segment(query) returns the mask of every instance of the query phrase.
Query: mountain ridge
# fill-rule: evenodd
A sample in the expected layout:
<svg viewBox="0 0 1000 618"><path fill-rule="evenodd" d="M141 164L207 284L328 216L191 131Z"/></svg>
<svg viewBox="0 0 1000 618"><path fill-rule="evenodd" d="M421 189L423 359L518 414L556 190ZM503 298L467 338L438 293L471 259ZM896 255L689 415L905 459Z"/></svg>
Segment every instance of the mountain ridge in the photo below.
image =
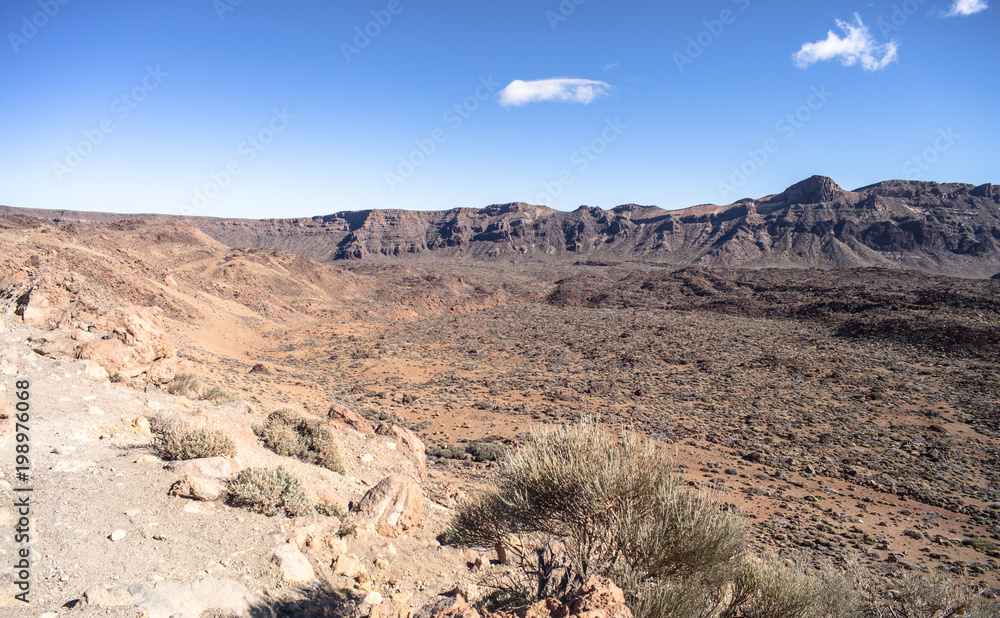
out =
<svg viewBox="0 0 1000 618"><path fill-rule="evenodd" d="M25 214L58 223L105 223L138 217L182 219L216 240L231 247L278 248L322 261L390 257L431 256L472 258L483 260L535 258L646 260L681 266L853 268L867 266L913 269L939 274L985 278L1000 272L1000 186L890 180L847 191L825 176L813 176L772 195L756 199L746 198L729 205L702 204L677 211L628 203L606 210L585 205L568 212L520 202L439 211L377 210L346 211L314 217L262 220L161 215L132 215L33 210L0 207L0 214Z"/></svg>

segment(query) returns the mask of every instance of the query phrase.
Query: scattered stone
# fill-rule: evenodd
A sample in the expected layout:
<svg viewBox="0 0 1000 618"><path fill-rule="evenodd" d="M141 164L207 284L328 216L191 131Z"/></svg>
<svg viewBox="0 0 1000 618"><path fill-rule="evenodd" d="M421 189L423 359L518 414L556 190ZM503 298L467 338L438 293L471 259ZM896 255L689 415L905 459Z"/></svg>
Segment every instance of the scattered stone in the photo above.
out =
<svg viewBox="0 0 1000 618"><path fill-rule="evenodd" d="M331 565L334 575L339 575L354 579L363 570L361 564L356 560L345 554L339 554L333 561Z"/></svg>
<svg viewBox="0 0 1000 618"><path fill-rule="evenodd" d="M308 581L315 579L316 575L308 559L298 549L294 544L289 543L274 549L271 554L271 560L278 565L281 572L281 577L284 582L291 583L296 583Z"/></svg>
<svg viewBox="0 0 1000 618"><path fill-rule="evenodd" d="M123 539L127 533L123 530L120 529L113 531L109 537L111 541L116 542Z"/></svg>

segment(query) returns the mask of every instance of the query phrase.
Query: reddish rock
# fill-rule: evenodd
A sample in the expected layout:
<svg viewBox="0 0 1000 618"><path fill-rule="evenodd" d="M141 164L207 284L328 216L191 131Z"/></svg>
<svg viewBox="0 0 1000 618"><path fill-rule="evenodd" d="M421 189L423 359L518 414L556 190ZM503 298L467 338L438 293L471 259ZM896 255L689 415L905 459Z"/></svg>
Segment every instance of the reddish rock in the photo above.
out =
<svg viewBox="0 0 1000 618"><path fill-rule="evenodd" d="M369 618L410 618L412 613L409 606L399 601L386 601L372 607L369 614Z"/></svg>
<svg viewBox="0 0 1000 618"><path fill-rule="evenodd" d="M394 437L407 445L415 460L421 481L426 479L426 458L425 445L414 432L400 426L381 423L375 432L381 435Z"/></svg>
<svg viewBox="0 0 1000 618"><path fill-rule="evenodd" d="M375 437L376 433L373 425L365 418L343 405L335 402L329 409L327 415L330 423L335 426L345 429L351 429L368 437Z"/></svg>
<svg viewBox="0 0 1000 618"><path fill-rule="evenodd" d="M363 497L358 506L359 524L386 537L394 538L402 535L419 524L422 513L423 492L417 480L407 475L397 474L384 479L374 487Z"/></svg>

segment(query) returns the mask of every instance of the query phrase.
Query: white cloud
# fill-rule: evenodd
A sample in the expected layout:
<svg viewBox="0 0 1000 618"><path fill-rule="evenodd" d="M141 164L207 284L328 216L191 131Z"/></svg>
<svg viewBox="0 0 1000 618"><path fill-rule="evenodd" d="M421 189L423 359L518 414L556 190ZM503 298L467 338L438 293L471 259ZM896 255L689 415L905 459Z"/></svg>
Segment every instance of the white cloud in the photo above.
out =
<svg viewBox="0 0 1000 618"><path fill-rule="evenodd" d="M988 4L986 0L955 0L953 7L945 16L966 16L981 12L988 8Z"/></svg>
<svg viewBox="0 0 1000 618"><path fill-rule="evenodd" d="M499 100L502 105L509 106L518 106L533 102L552 101L588 104L596 98L605 94L610 90L611 86L605 82L593 80L573 78L552 78L530 81L514 80L499 92Z"/></svg>
<svg viewBox="0 0 1000 618"><path fill-rule="evenodd" d="M793 55L793 61L797 67L804 69L818 62L838 58L843 65L848 66L860 64L865 71L878 71L897 60L898 45L894 41L880 45L876 43L869 30L863 23L859 15L855 14L854 24L837 20L837 26L847 35L842 38L832 31L828 32L828 37L824 40L804 44L800 50Z"/></svg>
<svg viewBox="0 0 1000 618"><path fill-rule="evenodd" d="M609 71L614 69L618 67L620 63L616 62L613 62L615 63L606 63L603 68L605 71Z"/></svg>

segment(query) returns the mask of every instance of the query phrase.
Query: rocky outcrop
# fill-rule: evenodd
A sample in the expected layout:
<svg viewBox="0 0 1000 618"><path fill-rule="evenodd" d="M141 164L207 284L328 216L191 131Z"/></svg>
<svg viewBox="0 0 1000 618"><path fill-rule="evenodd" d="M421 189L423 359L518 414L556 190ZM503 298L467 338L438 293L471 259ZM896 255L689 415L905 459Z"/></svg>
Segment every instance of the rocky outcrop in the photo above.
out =
<svg viewBox="0 0 1000 618"><path fill-rule="evenodd" d="M127 305L117 309L106 308L85 291L87 278L75 271L32 279L23 273L0 283L0 312L12 313L28 326L49 332L31 337L32 349L38 354L64 360L91 360L110 374L126 379L140 378L158 385L168 384L183 367L170 340L169 330L164 313L159 307L139 307Z"/></svg>
<svg viewBox="0 0 1000 618"><path fill-rule="evenodd" d="M374 425L359 414L351 410L342 404L334 403L328 410L327 417L330 423L334 426L343 429L348 429L353 430L367 437L372 438L376 435Z"/></svg>
<svg viewBox="0 0 1000 618"><path fill-rule="evenodd" d="M395 474L384 479L366 493L357 506L359 526L373 531L385 537L394 538L402 535L419 524L423 508L423 492L417 480L407 475Z"/></svg>
<svg viewBox="0 0 1000 618"><path fill-rule="evenodd" d="M372 256L406 257L427 254L494 260L525 256L568 259L603 258L654 260L676 265L846 268L872 266L915 269L940 274L987 277L1000 270L1000 187L989 184L980 185L891 180L846 192L828 177L812 176L779 193L758 199L743 199L728 205L705 205L670 211L653 206L624 205L607 210L583 205L571 213L520 203L430 212L395 210L360 210L310 218L254 220L195 218L185 220L213 239L231 247L280 249L322 261L360 259ZM0 213L22 213L57 221L113 221L128 217L123 215L11 209L0 206ZM56 312L61 299L52 297Z"/></svg>
<svg viewBox="0 0 1000 618"><path fill-rule="evenodd" d="M418 474L421 480L426 480L426 450L423 441L412 431L401 426L382 423L376 428L376 433L379 435L395 437L406 445L413 457L416 465Z"/></svg>
<svg viewBox="0 0 1000 618"><path fill-rule="evenodd" d="M232 615L244 618L272 618L276 615L262 597L235 581L206 577L195 582L185 583L162 581L152 585L140 584L110 586L98 585L86 590L81 601L88 606L100 608L133 608L149 618L197 618L214 609L217 614Z"/></svg>

